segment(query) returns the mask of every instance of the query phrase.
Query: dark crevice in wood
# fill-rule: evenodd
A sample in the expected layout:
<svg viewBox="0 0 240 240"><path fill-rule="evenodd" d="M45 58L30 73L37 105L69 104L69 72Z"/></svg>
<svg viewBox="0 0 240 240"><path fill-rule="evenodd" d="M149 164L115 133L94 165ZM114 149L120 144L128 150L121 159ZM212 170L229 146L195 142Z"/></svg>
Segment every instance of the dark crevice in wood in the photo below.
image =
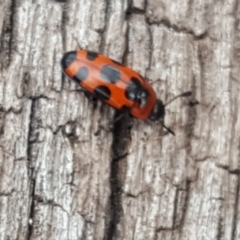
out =
<svg viewBox="0 0 240 240"><path fill-rule="evenodd" d="M129 0L126 2L128 2L126 14L126 20L128 18L131 13L131 9L133 4L133 0Z"/></svg>
<svg viewBox="0 0 240 240"><path fill-rule="evenodd" d="M13 192L13 191L9 192L6 192L8 193L2 192L0 192L0 197L11 197Z"/></svg>
<svg viewBox="0 0 240 240"><path fill-rule="evenodd" d="M27 155L29 163L32 163L30 162L31 160L31 154L32 148L31 150L32 140L32 135L34 126L33 124L34 114L36 102L37 101L36 99L32 99L31 108L30 116L29 119L29 123L28 138L27 140L28 144ZM30 178L32 173L32 171L29 175Z"/></svg>
<svg viewBox="0 0 240 240"><path fill-rule="evenodd" d="M186 140L186 142L188 156L191 152L191 142L192 138L194 135L194 128L196 123L197 115L197 110L196 108L199 103L195 98L196 86L196 78L193 74L192 84L191 89L186 89L186 91L190 90L192 91L192 95L190 96L190 102L189 100L189 98L187 99L186 100L189 101L188 103L188 115L187 113L188 118L188 122L185 128L185 132L187 137Z"/></svg>
<svg viewBox="0 0 240 240"><path fill-rule="evenodd" d="M36 204L34 203L38 203L42 205L42 206L46 206L50 205L48 206L59 208L64 212L68 214L68 211L67 213L66 209L63 208L63 206L56 202L52 199L44 199L43 196L37 195L32 196L34 197L34 202L33 206ZM33 208L33 215L34 213L34 206Z"/></svg>
<svg viewBox="0 0 240 240"><path fill-rule="evenodd" d="M35 186L34 169L32 165L32 148L34 141L33 142L34 136L33 138L35 126L34 121L35 116L34 116L36 105L36 99L33 99L32 102L30 116L29 122L28 141L27 139L28 144L27 155L28 159L29 171L28 175L31 183L30 190L30 200L31 198L30 206L29 219L28 217L29 223L28 228L27 239L31 239L31 236L33 231L33 227L34 221L33 223L34 215L34 211L35 207L34 203L35 203L34 199L35 193Z"/></svg>
<svg viewBox="0 0 240 240"><path fill-rule="evenodd" d="M0 111L0 136L4 134L4 130L5 120L6 113L4 111L3 112L1 108Z"/></svg>
<svg viewBox="0 0 240 240"><path fill-rule="evenodd" d="M229 166L225 164L217 163L216 162L215 166L224 170L230 171L229 170Z"/></svg>
<svg viewBox="0 0 240 240"><path fill-rule="evenodd" d="M127 113L121 120L117 121L114 125L113 136L112 151L113 159L112 157L110 176L110 182L111 194L109 200L109 205L108 214L109 218L105 229L105 233L104 240L113 239L117 237L117 226L123 213L122 206L122 186L121 175L124 176L125 174L124 170L120 166L120 158L124 162L123 158L127 151L130 138L130 117ZM117 112L115 118L118 118L121 113Z"/></svg>
<svg viewBox="0 0 240 240"><path fill-rule="evenodd" d="M173 228L171 227L158 227L160 228L156 229L156 233L158 233L162 231L163 233L163 231L168 232L172 232L173 230ZM156 239L156 238L155 237L155 239Z"/></svg>
<svg viewBox="0 0 240 240"><path fill-rule="evenodd" d="M190 34L194 36L194 40L196 41L200 41L206 39L208 36L208 31L206 31L198 35L194 35L195 33L190 32Z"/></svg>
<svg viewBox="0 0 240 240"><path fill-rule="evenodd" d="M63 49L64 53L66 50L66 40L67 36L66 36L67 34L66 27L68 20L67 9L67 5L68 1L65 2L67 3L63 5L62 10L61 28L62 37ZM61 89L65 88L64 87L65 79L68 79L64 76L66 75L62 72L61 79Z"/></svg>
<svg viewBox="0 0 240 240"><path fill-rule="evenodd" d="M30 88L31 90L31 81L32 83L30 72L26 71L24 71L23 74L22 83L22 87L23 95L27 97L31 97Z"/></svg>
<svg viewBox="0 0 240 240"><path fill-rule="evenodd" d="M240 174L240 170L238 169L233 169L229 170L229 173L235 175L239 175Z"/></svg>
<svg viewBox="0 0 240 240"><path fill-rule="evenodd" d="M1 69L6 68L9 66L9 50L6 46L9 41L9 37L7 36L9 31L9 25L7 25L6 21L7 20L3 21L3 25L0 40L0 57Z"/></svg>
<svg viewBox="0 0 240 240"><path fill-rule="evenodd" d="M112 160L115 161L117 161L115 162L120 161L128 156L129 153L127 152L123 153L122 155L117 157Z"/></svg>
<svg viewBox="0 0 240 240"><path fill-rule="evenodd" d="M139 196L136 196L131 193L125 193L125 195L126 197L135 199Z"/></svg>
<svg viewBox="0 0 240 240"><path fill-rule="evenodd" d="M152 58L154 50L153 37L152 30L151 32L151 28L148 24L147 27L147 28L149 36L149 55L148 64L149 62L147 69L148 70L151 68L152 64Z"/></svg>
<svg viewBox="0 0 240 240"><path fill-rule="evenodd" d="M224 214L224 210L222 201L221 199L220 207L219 212L220 210L220 213L218 221L218 225L217 230L216 239L220 240L223 239L224 233L224 220L222 215Z"/></svg>
<svg viewBox="0 0 240 240"><path fill-rule="evenodd" d="M239 204L239 200L240 184L240 176L238 173L238 180L235 193L235 201L234 206L233 210L234 208L233 218L232 227L231 240L235 240L237 239L236 236L236 232L238 224L238 220L239 216L238 218L239 206L238 208Z"/></svg>
<svg viewBox="0 0 240 240"><path fill-rule="evenodd" d="M147 0L144 1L144 9L136 8L138 7L133 6L133 4L132 0L130 0L128 1L129 5L127 12L128 15L135 14L145 14L146 10L147 2L146 4Z"/></svg>
<svg viewBox="0 0 240 240"><path fill-rule="evenodd" d="M127 59L129 51L129 15L127 15L127 11L128 11L127 9L126 14L127 25L126 36L126 42L124 51L123 55L122 62L123 65L127 65Z"/></svg>
<svg viewBox="0 0 240 240"><path fill-rule="evenodd" d="M228 169L230 168L229 165L225 165L217 163L214 165L217 165L215 166L224 170L228 171L228 173L232 175L237 175L238 177L240 173L240 169Z"/></svg>
<svg viewBox="0 0 240 240"><path fill-rule="evenodd" d="M230 124L232 125L231 128L231 135L232 137L230 141L230 145L231 147L234 143L236 135L237 134L235 129L238 124L238 117L239 113L238 106L239 105L238 100L235 96L233 89L234 87L234 82L239 75L240 71L239 72L240 63L239 65L240 59L240 19L239 15L240 11L240 5L238 0L235 0L233 11L234 21L235 19L234 26L234 36L232 44L231 62L233 63L233 66L231 67L229 75L231 76L231 79L229 88L231 92L230 97L230 105L234 106L234 107L229 106L231 107L231 112L232 120ZM236 239L237 218L239 195L239 180L240 172L239 165L234 169L228 169L230 174L237 175L238 177L238 183L236 191L236 199L234 209L234 215L233 224L232 235L231 240ZM240 141L238 141L238 159L240 159Z"/></svg>
<svg viewBox="0 0 240 240"><path fill-rule="evenodd" d="M66 48L66 39L67 35L66 37L67 34L66 27L68 20L67 9L66 5L63 5L62 10L61 28L62 37L63 47L64 51ZM67 1L66 2L67 4Z"/></svg>
<svg viewBox="0 0 240 240"><path fill-rule="evenodd" d="M187 211L187 208L189 204L190 185L192 183L189 181L187 181L186 185L186 189L184 190L177 188L177 190L174 202L173 217L173 223L172 227L166 228L168 227L161 227L157 228L155 234L155 238L153 239L157 239L157 233L161 232L162 231L172 231L173 236L174 235L174 231L177 230L181 231L180 232L180 239L182 239L181 236L181 232L184 225L186 215ZM179 192L182 191L186 192L186 194L184 202L182 209L182 215L180 220L178 224L176 223L177 217L179 214L178 208L179 200Z"/></svg>
<svg viewBox="0 0 240 240"><path fill-rule="evenodd" d="M235 0L235 4L234 2L235 6L233 8L233 15L235 20L234 29L235 36L234 40L236 40L236 36L237 36L238 39L240 37L238 36L240 35L235 35L240 31L238 31L239 29L239 19L240 21L239 14L239 9L240 11L239 6L239 1L237 0ZM234 43L233 46L235 46Z"/></svg>
<svg viewBox="0 0 240 240"><path fill-rule="evenodd" d="M129 7L127 14L129 15L133 14L137 14L141 15L145 14L145 8L144 10L134 7L130 8Z"/></svg>
<svg viewBox="0 0 240 240"><path fill-rule="evenodd" d="M99 52L102 53L103 53L105 44L106 34L105 34L108 27L109 19L110 16L111 0L106 0L105 17L105 24L102 30L101 31L97 31L101 36L101 41L99 47Z"/></svg>
<svg viewBox="0 0 240 240"><path fill-rule="evenodd" d="M207 58L209 53L207 48L203 47L202 48L202 44L205 44L204 41L203 42L199 42L197 48L197 58L199 67L200 77L201 87L200 91L203 92L204 92L205 84L206 84L205 76L207 69L206 71L207 65L206 67ZM194 75L193 83L197 82L196 81Z"/></svg>
<svg viewBox="0 0 240 240"><path fill-rule="evenodd" d="M146 12L148 4L148 0L144 0L144 6L145 12Z"/></svg>
<svg viewBox="0 0 240 240"><path fill-rule="evenodd" d="M0 112L3 112L5 115L9 113L20 114L21 114L23 109L21 105L20 108L16 109L18 108L11 107L7 109L3 108L5 107L0 106Z"/></svg>
<svg viewBox="0 0 240 240"><path fill-rule="evenodd" d="M178 207L179 193L179 189L177 186L176 193L174 201L173 217L173 229L177 228L176 227L176 222L178 214Z"/></svg>
<svg viewBox="0 0 240 240"><path fill-rule="evenodd" d="M0 58L1 68L6 68L10 65L11 59L12 51L14 48L13 44L14 38L14 21L16 5L16 1L14 0L12 0L12 1L8 8L6 12L4 22L3 20L3 25L0 39Z"/></svg>
<svg viewBox="0 0 240 240"><path fill-rule="evenodd" d="M182 211L182 215L179 223L181 231L180 229L180 239L183 239L181 235L182 230L185 225L185 221L188 205L189 207L190 191L191 181L187 180L186 185L186 193L183 206Z"/></svg>
<svg viewBox="0 0 240 240"><path fill-rule="evenodd" d="M15 19L16 4L16 0L12 0L12 4L10 8L11 15L10 16L10 30L11 28L9 43L9 64L11 61L12 51L14 48L13 44L14 42L14 33L15 21L14 17Z"/></svg>
<svg viewBox="0 0 240 240"><path fill-rule="evenodd" d="M27 240L30 240L33 232L33 224L34 224L33 220L34 216L35 204L34 196L35 192L35 179L33 179L32 182L31 186L32 190L31 195L31 203L29 217L29 222L28 229Z"/></svg>
<svg viewBox="0 0 240 240"><path fill-rule="evenodd" d="M174 24L171 23L169 19L165 18L162 19L157 21L152 21L151 19L147 18L146 19L146 23L149 25L154 25L161 26L161 25L167 28L168 29L172 30L177 33L182 33L192 35L194 40L197 41L205 39L208 35L208 31L203 32L200 34L196 35L196 33L191 29L183 26L179 27L178 25Z"/></svg>
<svg viewBox="0 0 240 240"><path fill-rule="evenodd" d="M124 196L126 197L135 199L140 197L142 195L146 195L144 196L149 195L152 193L152 189L148 188L145 188L144 190L137 192L139 193L134 194L130 192L124 192ZM163 195L162 193L160 194L155 193L153 194L157 196L161 196Z"/></svg>
<svg viewBox="0 0 240 240"><path fill-rule="evenodd" d="M111 167L110 183L111 189L111 194L109 202L110 206L109 213L110 220L106 229L105 235L104 238L106 240L110 239L114 239L116 235L117 224L120 222L120 218L122 214L122 205L121 200L122 202L121 195L121 186L117 176L119 170L118 165L116 162L112 162Z"/></svg>

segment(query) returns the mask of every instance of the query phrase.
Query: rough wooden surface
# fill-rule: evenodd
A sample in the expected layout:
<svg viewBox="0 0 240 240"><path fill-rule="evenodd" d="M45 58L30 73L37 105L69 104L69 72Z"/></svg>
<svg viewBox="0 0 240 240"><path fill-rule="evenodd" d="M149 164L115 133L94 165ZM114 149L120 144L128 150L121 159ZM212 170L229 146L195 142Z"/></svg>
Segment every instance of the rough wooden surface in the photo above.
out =
<svg viewBox="0 0 240 240"><path fill-rule="evenodd" d="M0 0L0 27L1 31L0 46L0 240L45 239L76 240L85 239L126 240L211 239L240 240L239 161L240 113L239 105L240 75L240 0L221 1L199 0L147 0L120 1L116 0L71 0L67 1L27 0ZM126 118L116 123L113 132L100 130L100 126L107 126L115 116L114 111L107 106L90 102L75 84L63 76L59 64L62 54L66 51L77 49L79 44L82 48L101 52L137 70L151 82L159 97L165 101L175 95L187 90L193 90L193 96L189 99L179 99L167 107L165 123L175 131L176 137L166 133L159 124L139 121Z"/></svg>

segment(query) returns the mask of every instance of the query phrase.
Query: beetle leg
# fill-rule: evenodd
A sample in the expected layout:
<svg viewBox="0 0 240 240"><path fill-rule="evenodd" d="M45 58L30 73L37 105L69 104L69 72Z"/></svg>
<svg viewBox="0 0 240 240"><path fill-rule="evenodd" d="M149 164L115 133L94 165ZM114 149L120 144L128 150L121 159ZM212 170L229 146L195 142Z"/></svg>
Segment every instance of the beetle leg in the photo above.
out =
<svg viewBox="0 0 240 240"><path fill-rule="evenodd" d="M112 128L114 124L118 122L126 116L129 115L129 108L125 107L123 107L116 115L115 119L110 122L110 123L112 126Z"/></svg>
<svg viewBox="0 0 240 240"><path fill-rule="evenodd" d="M113 124L120 121L122 118L123 120L123 117L128 113L126 112L122 112L117 116L116 117L113 121L110 122Z"/></svg>
<svg viewBox="0 0 240 240"><path fill-rule="evenodd" d="M175 136L175 134L170 128L166 127L165 123L164 125L164 120L162 119L161 118L160 122L163 127L164 128L170 133L174 136Z"/></svg>
<svg viewBox="0 0 240 240"><path fill-rule="evenodd" d="M91 93L87 91L84 91L85 96L87 97L90 102L96 102L97 100L97 98Z"/></svg>

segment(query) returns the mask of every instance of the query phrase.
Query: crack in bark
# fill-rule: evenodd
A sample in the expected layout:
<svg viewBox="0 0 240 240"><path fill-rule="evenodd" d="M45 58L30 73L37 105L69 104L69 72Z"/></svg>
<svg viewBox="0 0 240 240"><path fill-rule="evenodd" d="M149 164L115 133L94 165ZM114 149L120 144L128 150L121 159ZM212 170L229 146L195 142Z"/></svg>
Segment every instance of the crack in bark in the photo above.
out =
<svg viewBox="0 0 240 240"><path fill-rule="evenodd" d="M179 189L177 186L176 193L174 201L173 217L173 229L176 229L177 225L176 224L177 216L178 210L177 212L178 208L178 203L179 193Z"/></svg>
<svg viewBox="0 0 240 240"><path fill-rule="evenodd" d="M8 8L6 12L7 19L4 19L3 24L0 41L0 50L1 68L5 68L9 67L11 61L12 51L14 49L13 45L14 33L14 23L15 19L14 19L16 7L16 2L17 1L13 0L12 1ZM9 15L8 13L9 11Z"/></svg>
<svg viewBox="0 0 240 240"><path fill-rule="evenodd" d="M0 114L5 114L6 115L10 113L19 114L23 113L22 112L23 108L21 105L18 109L11 106L11 107L7 109L1 106L0 107Z"/></svg>
<svg viewBox="0 0 240 240"><path fill-rule="evenodd" d="M196 80L195 76L193 76L192 85L192 94L191 99L188 105L188 124L185 129L186 135L189 136L187 142L188 140L188 146L191 146L190 142L192 137L194 134L194 127L196 123L197 115L197 111L195 106L199 103L195 98ZM190 148L188 150L189 152L187 153L190 153Z"/></svg>
<svg viewBox="0 0 240 240"><path fill-rule="evenodd" d="M127 60L129 49L129 15L127 13L129 6L128 7L126 11L126 18L127 24L126 37L126 41L125 48L123 54L122 63L123 65L127 65Z"/></svg>
<svg viewBox="0 0 240 240"><path fill-rule="evenodd" d="M180 235L180 239L181 239L181 235L182 229L184 225L187 209L189 201L190 187L191 182L189 181L187 181L186 186L186 190L183 190L179 188L177 188L177 190L174 202L173 217L173 223L172 227L162 227L162 226L156 229L155 234L155 238L153 239L157 239L157 234L162 231L171 231L173 235L173 240L174 238L174 232L175 230L179 230ZM178 224L176 224L177 217L178 213L178 208L179 192L181 191L185 191L186 193L185 199L184 202L182 209L182 215L180 219Z"/></svg>
<svg viewBox="0 0 240 240"><path fill-rule="evenodd" d="M12 51L14 49L13 45L14 39L14 29L15 25L14 23L15 19L14 19L16 8L16 1L14 0L12 0L12 3L10 9L10 14L11 12L10 19L10 32L9 47L9 65L11 61Z"/></svg>
<svg viewBox="0 0 240 240"><path fill-rule="evenodd" d="M29 219L28 231L27 235L27 239L30 240L33 232L33 220L34 216L35 202L34 198L35 190L35 179L32 179L32 185L31 200L32 200L31 202L29 215L28 219ZM31 225L30 223L31 221Z"/></svg>
<svg viewBox="0 0 240 240"><path fill-rule="evenodd" d="M33 99L32 102L29 120L29 129L27 143L28 141L28 146L27 155L30 168L29 169L29 178L31 183L30 190L30 200L31 198L29 213L29 218L28 216L29 222L27 235L27 239L31 239L32 234L33 230L33 223L35 204L35 198L34 200L35 192L35 180L33 175L34 173L34 169L35 168L31 167L31 163L32 159L31 160L32 149L32 145L34 142L32 139L34 132L34 127L33 123L35 110L35 107L37 99ZM30 223L31 220L31 225Z"/></svg>
<svg viewBox="0 0 240 240"><path fill-rule="evenodd" d="M113 156L111 166L110 178L110 182L111 194L109 200L109 220L106 224L105 233L104 240L113 239L117 236L117 226L120 220L122 213L122 183L120 177L122 171L119 165L119 160L126 156L127 147L130 139L129 130L130 130L129 121L129 115L125 115L121 120L117 121L114 125L113 137L112 152ZM122 113L117 112L115 119Z"/></svg>
<svg viewBox="0 0 240 240"><path fill-rule="evenodd" d="M182 210L183 210L182 213L182 214L181 218L179 222L180 228L180 238L181 240L181 235L182 229L185 224L184 225L186 216L188 206L189 206L190 190L191 181L187 180L186 185L186 194Z"/></svg>
<svg viewBox="0 0 240 240"><path fill-rule="evenodd" d="M233 170L229 170L229 173L233 175L239 175L240 174L240 170L238 169L231 169Z"/></svg>
<svg viewBox="0 0 240 240"><path fill-rule="evenodd" d="M198 35L196 35L196 34L192 29L188 29L188 28L183 26L181 27L177 26L176 24L172 24L169 19L165 19L167 18L157 21L150 22L152 21L146 17L146 23L149 25L156 25L161 26L161 25L167 28L168 29L172 30L177 33L189 34L190 35L194 37L192 38L196 41L199 41L204 39L207 38L208 34L208 31L206 31Z"/></svg>
<svg viewBox="0 0 240 240"><path fill-rule="evenodd" d="M223 204L221 204L220 207L219 212L220 210L220 217L219 215L217 230L216 239L220 240L223 239L224 233L224 220L222 214L224 214L223 211Z"/></svg>
<svg viewBox="0 0 240 240"><path fill-rule="evenodd" d="M238 208L239 203L240 181L240 176L238 173L238 182L237 182L235 199L234 208L235 212L234 210L233 220L233 224L232 222L233 226L232 229L231 240L235 240L237 236L236 237L236 233L238 222L238 218L239 206Z"/></svg>
<svg viewBox="0 0 240 240"><path fill-rule="evenodd" d="M136 199L140 197L140 196L146 194L146 192L149 196L152 192L154 195L155 196L163 196L164 193L158 194L157 193L152 190L154 189L148 188L146 189L141 191L136 194L132 194L131 192L123 192L125 197Z"/></svg>
<svg viewBox="0 0 240 240"><path fill-rule="evenodd" d="M223 170L225 170L231 175L239 175L240 173L240 169L228 169L230 168L229 165L225 165L221 164L217 163L219 164L215 164L215 166Z"/></svg>
<svg viewBox="0 0 240 240"><path fill-rule="evenodd" d="M147 25L147 29L149 36L149 55L148 64L149 62L147 69L146 69L147 71L150 70L150 69L152 65L152 61L154 49L154 43L152 29L149 25Z"/></svg>
<svg viewBox="0 0 240 240"><path fill-rule="evenodd" d="M110 12L111 5L110 1L111 2L110 0L106 0L106 4L105 7L106 5L105 14L105 23L103 29L101 31L97 31L102 37L101 36L101 41L99 45L99 51L103 53L104 48L105 44L106 34L103 33L106 33L106 30L108 27Z"/></svg>
<svg viewBox="0 0 240 240"><path fill-rule="evenodd" d="M140 9L136 7L130 7L128 10L127 14L129 15L133 14L137 14L141 15L145 14L146 10L144 9Z"/></svg>
<svg viewBox="0 0 240 240"><path fill-rule="evenodd" d="M68 13L66 5L64 5L68 3L68 1L65 1L65 3L63 6L62 11L61 27L62 38L63 46L64 51L66 48L66 26L68 21L68 17L67 13Z"/></svg>
<svg viewBox="0 0 240 240"><path fill-rule="evenodd" d="M66 32L66 27L68 19L68 17L67 12L68 14L67 7L68 1L66 1L62 8L62 12L61 27L62 42L63 46L63 51L67 50L66 49L66 37L67 39L66 35L68 34L66 34L67 30ZM62 71L61 78L61 87L60 92L64 87L64 83L66 78L64 73Z"/></svg>
<svg viewBox="0 0 240 240"><path fill-rule="evenodd" d="M113 158L113 161L117 161L116 162L120 161L129 155L129 154L130 153L126 152L121 155L115 158Z"/></svg>
<svg viewBox="0 0 240 240"><path fill-rule="evenodd" d="M111 178L110 182L111 188L111 194L109 202L110 204L110 220L108 224L106 233L104 237L105 240L112 239L116 236L117 223L118 224L119 223L122 212L122 201L121 197L122 197L121 189L121 185L117 176L118 174L119 169L118 167L118 163L117 163L113 161L111 165L111 173L110 178Z"/></svg>

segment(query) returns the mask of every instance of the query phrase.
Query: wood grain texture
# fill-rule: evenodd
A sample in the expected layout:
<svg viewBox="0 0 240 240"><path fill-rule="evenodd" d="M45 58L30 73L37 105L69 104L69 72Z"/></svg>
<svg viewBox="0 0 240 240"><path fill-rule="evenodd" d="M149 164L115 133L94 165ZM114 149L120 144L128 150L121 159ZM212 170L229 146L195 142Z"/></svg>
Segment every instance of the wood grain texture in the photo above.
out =
<svg viewBox="0 0 240 240"><path fill-rule="evenodd" d="M130 1L108 0L70 0L66 1L28 0L0 0L0 27L1 31L0 46L0 240L16 239L46 240L91 240L100 239L111 240L212 239L235 240L240 239L239 162L240 112L239 104L240 77L240 28L239 24L240 0L217 1L187 0L136 0ZM115 60L130 66L150 81L160 98L165 102L183 91L192 90L192 98L178 99L167 106L165 124L176 132L175 137L165 132L159 123L144 122L126 117L114 125L113 131L108 130L109 124L119 113L99 102L90 102L76 84L63 76L59 62L64 52L80 48L102 52Z"/></svg>

